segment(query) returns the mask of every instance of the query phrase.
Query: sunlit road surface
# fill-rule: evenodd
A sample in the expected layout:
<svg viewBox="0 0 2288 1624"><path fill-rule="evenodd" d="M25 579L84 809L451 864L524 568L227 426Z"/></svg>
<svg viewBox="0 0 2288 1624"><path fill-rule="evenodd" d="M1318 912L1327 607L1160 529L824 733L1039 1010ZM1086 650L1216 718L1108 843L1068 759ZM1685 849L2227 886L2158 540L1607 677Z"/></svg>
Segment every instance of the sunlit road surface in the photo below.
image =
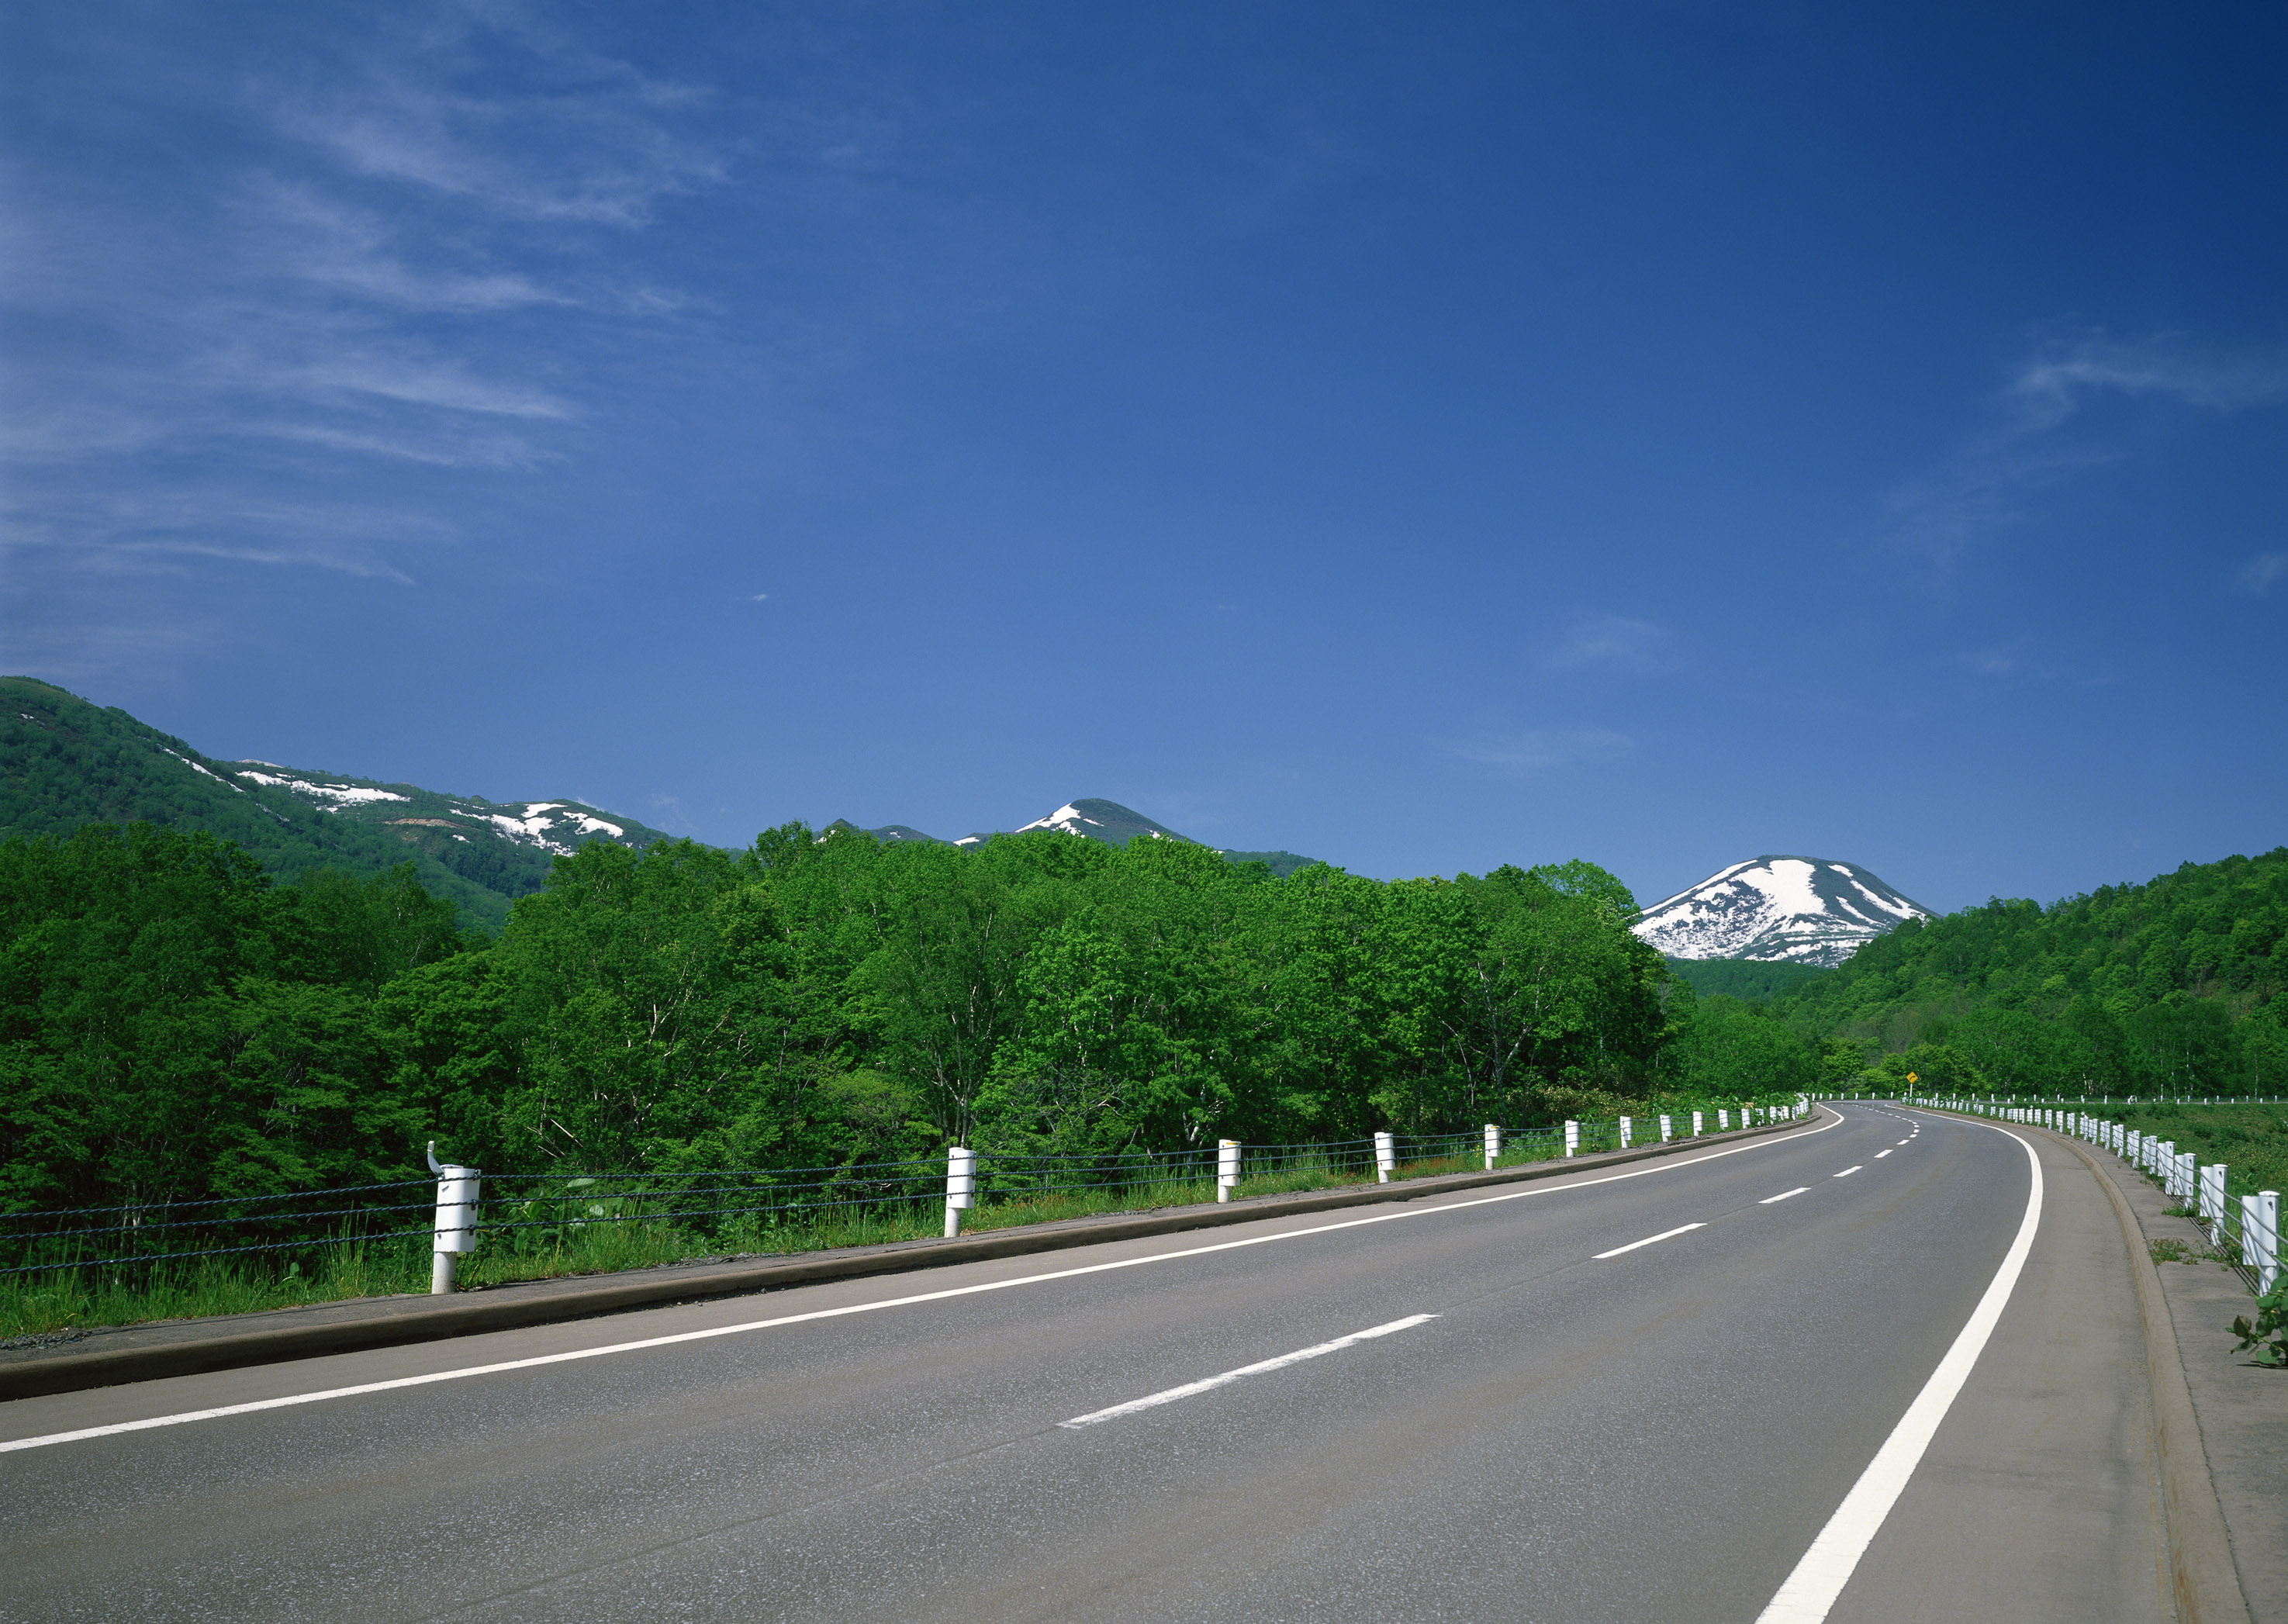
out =
<svg viewBox="0 0 2288 1624"><path fill-rule="evenodd" d="M1791 1135L1561 1180L0 1406L0 1440L58 1439L0 1454L0 1619L1027 1619L1756 1620L1908 1412L1990 1286L2030 1208L2025 1142L1977 1124L1852 1105ZM2138 1323L2119 1226L2072 1153L2043 1140L2044 1200L2030 1250L1990 1339L1826 1616L1838 1620L2168 1618Z"/></svg>

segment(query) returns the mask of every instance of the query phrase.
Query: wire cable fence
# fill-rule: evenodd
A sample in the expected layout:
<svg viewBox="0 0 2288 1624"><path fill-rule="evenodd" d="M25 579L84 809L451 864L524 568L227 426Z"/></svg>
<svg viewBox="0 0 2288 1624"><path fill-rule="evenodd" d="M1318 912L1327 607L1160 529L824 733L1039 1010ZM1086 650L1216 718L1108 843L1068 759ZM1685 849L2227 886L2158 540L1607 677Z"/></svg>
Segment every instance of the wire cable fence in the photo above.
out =
<svg viewBox="0 0 2288 1624"><path fill-rule="evenodd" d="M2109 1152L2151 1177L2177 1204L2176 1211L2197 1221L2207 1234L2216 1259L2231 1267L2259 1296L2268 1294L2283 1276L2279 1191L2231 1188L2250 1182L2235 1178L2228 1161L2201 1162L2194 1150L2181 1150L2173 1139L2076 1107L2050 1104L2017 1105L1995 1097L1941 1097L1919 1102L1963 1113L2070 1134ZM2260 1098L2231 1099L2221 1097L2172 1099L2170 1105L2257 1105L2276 1103Z"/></svg>
<svg viewBox="0 0 2288 1624"><path fill-rule="evenodd" d="M449 1168L481 1184L449 1211L441 1179L408 1179L311 1190L0 1214L0 1281L95 1270L124 1279L211 1259L318 1263L345 1249L471 1250L480 1237L513 1256L560 1253L616 1229L667 1232L694 1248L767 1253L856 1240L911 1239L933 1233L957 1206L971 1228L1496 1167L1602 1151L1704 1131L1699 1113L1675 1116L1442 1134L1379 1134L1340 1140L1235 1145L1228 1140L1163 1149L1132 1145L1072 1152L961 1147L931 1158L790 1168L636 1169L497 1174ZM969 1193L955 1199L948 1155L970 1157ZM1712 1112L1704 1130L1720 1130Z"/></svg>

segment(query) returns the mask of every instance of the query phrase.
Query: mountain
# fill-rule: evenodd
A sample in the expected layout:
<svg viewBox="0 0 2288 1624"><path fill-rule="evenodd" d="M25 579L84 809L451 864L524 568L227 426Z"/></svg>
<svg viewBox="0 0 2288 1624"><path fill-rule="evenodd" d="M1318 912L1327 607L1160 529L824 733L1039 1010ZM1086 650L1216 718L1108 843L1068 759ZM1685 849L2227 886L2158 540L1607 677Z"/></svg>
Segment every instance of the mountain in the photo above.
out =
<svg viewBox="0 0 2288 1624"><path fill-rule="evenodd" d="M1053 828L1123 846L1137 836L1181 840L1186 838L1142 814L1104 799L1086 799L1066 804L1046 816L1020 827L1016 833Z"/></svg>
<svg viewBox="0 0 2288 1624"><path fill-rule="evenodd" d="M636 820L569 800L503 803L253 760L228 761L210 757L116 709L99 707L43 681L0 677L0 837L68 834L82 823L143 820L182 829L200 829L238 843L282 878L327 867L368 875L411 860L424 886L457 901L470 922L497 928L514 898L541 888L553 858L599 838L638 848L668 836Z"/></svg>
<svg viewBox="0 0 2288 1624"><path fill-rule="evenodd" d="M1105 799L1088 798L1073 801L1009 833L1021 834L1038 830L1057 830L1121 847L1138 836L1187 841L1186 837L1140 812ZM1262 862L1267 866L1275 877L1283 877L1317 861L1286 851L1244 852L1219 848L1215 849L1234 863ZM866 831L885 843L938 839L907 826L893 824ZM993 831L980 831L944 843L965 847L977 845L992 837Z"/></svg>
<svg viewBox="0 0 2288 1624"><path fill-rule="evenodd" d="M1832 860L1768 855L1727 867L1690 889L1641 912L1634 933L1672 959L1782 961L1824 968L1843 963L1862 945L1909 918L1929 918L1931 914L1860 866Z"/></svg>

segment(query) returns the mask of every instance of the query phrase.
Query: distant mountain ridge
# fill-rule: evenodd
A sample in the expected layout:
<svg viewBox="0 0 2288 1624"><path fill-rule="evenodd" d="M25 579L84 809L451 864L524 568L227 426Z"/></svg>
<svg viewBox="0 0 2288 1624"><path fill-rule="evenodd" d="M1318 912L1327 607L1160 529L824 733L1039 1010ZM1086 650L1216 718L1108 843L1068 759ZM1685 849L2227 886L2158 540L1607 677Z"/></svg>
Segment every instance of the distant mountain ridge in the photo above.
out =
<svg viewBox="0 0 2288 1624"><path fill-rule="evenodd" d="M371 874L409 860L425 888L454 899L472 922L496 927L505 920L511 901L544 885L553 858L599 839L637 848L670 837L638 820L568 799L504 803L265 762L213 758L114 708L102 708L36 678L0 677L0 836L68 836L83 823L148 822L233 839L282 877L326 867Z"/></svg>
<svg viewBox="0 0 2288 1624"><path fill-rule="evenodd" d="M571 799L504 802L254 759L215 758L115 708L101 707L37 678L0 677L0 838L68 835L83 824L140 821L231 839L283 879L326 867L369 875L410 860L424 887L456 901L470 922L497 929L514 899L543 888L553 860L599 840L638 849L672 837L632 818ZM1117 802L1083 797L1008 832L1054 830L1121 846L1140 836L1202 844ZM946 842L910 826L893 824L865 831L886 844L915 841L972 848L993 836L983 830ZM1315 861L1287 851L1244 852L1211 847L1235 863L1262 862L1281 877Z"/></svg>
<svg viewBox="0 0 2288 1624"><path fill-rule="evenodd" d="M1931 918L1927 910L1862 867L1836 860L1768 855L1726 867L1696 885L1642 911L1633 929L1638 936L1673 960L1738 959L1830 967L1841 963L1863 944L1910 918Z"/></svg>
<svg viewBox="0 0 2288 1624"><path fill-rule="evenodd" d="M1100 798L1083 798L1066 803L1052 812L1005 833L1020 834L1039 830L1055 830L1121 847L1140 836L1202 844L1128 807ZM1284 851L1250 852L1212 847L1235 863L1263 862L1276 878L1313 865L1318 860ZM965 847L977 845L992 837L993 831L980 831L946 842L905 825L893 824L864 831L886 843L920 840Z"/></svg>

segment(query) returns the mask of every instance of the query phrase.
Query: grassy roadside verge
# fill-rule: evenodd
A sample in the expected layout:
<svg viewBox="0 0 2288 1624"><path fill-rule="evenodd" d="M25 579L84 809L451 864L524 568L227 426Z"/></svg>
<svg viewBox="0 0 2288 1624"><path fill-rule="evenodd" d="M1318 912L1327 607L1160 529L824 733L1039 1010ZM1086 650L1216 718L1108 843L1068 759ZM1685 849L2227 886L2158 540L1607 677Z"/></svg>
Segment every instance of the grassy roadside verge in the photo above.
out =
<svg viewBox="0 0 2288 1624"><path fill-rule="evenodd" d="M2135 1130L2173 1142L2180 1152L2193 1151L2202 1165L2226 1163L2228 1193L2234 1196L2266 1190L2288 1190L2288 1105L2262 1104L2208 1105L2140 1103L2093 1112L2105 1120L2121 1121Z"/></svg>
<svg viewBox="0 0 2288 1624"><path fill-rule="evenodd" d="M428 1292L432 1255L425 1237L385 1242L352 1242L316 1248L291 1260L207 1259L145 1269L75 1270L0 1281L0 1346L48 1341L91 1327L261 1311L353 1299ZM706 1234L677 1223L639 1218L492 1234L460 1262L459 1282L465 1288L714 1259L779 1256L937 1236L942 1231L942 1208L931 1199L858 1209L806 1223L735 1223ZM967 1234L1053 1221L1214 1201L1212 1179L991 1196L964 1222ZM1321 1162L1296 1165L1244 1178L1234 1193L1243 1197L1348 1187L1373 1182L1373 1174ZM1482 1168L1482 1156L1473 1154L1402 1162L1394 1176L1405 1181ZM1521 1166L1562 1154L1554 1145L1530 1141L1502 1154L1496 1168Z"/></svg>

